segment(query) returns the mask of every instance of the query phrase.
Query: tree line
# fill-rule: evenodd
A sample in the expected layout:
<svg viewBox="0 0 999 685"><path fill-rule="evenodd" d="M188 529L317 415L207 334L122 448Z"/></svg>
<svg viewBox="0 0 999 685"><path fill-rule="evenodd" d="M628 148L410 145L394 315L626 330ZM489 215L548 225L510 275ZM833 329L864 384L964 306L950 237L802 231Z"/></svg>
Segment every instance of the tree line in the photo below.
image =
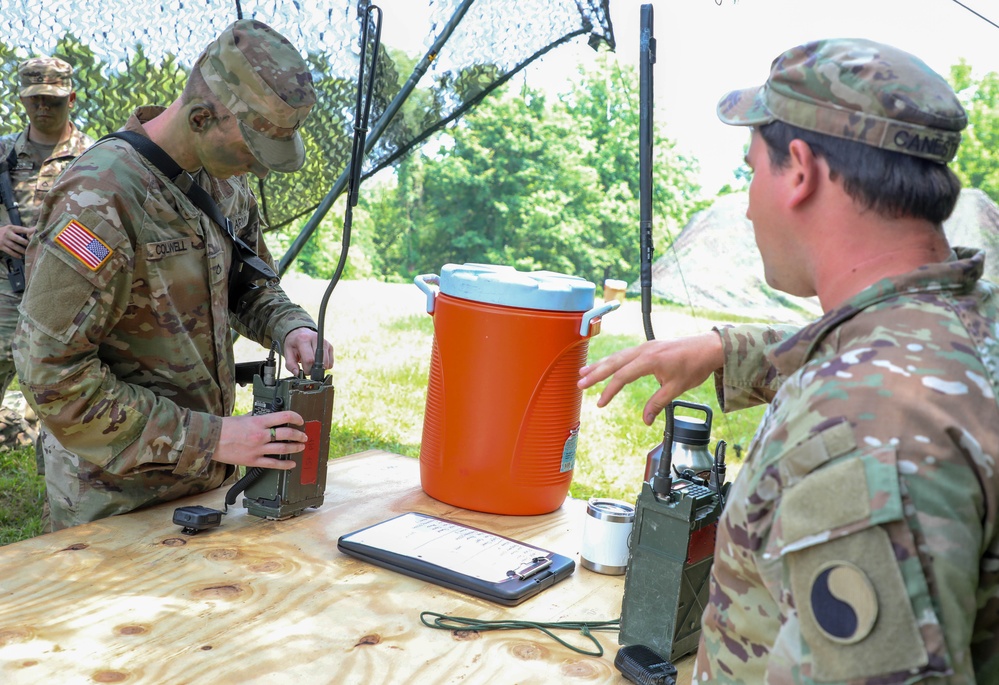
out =
<svg viewBox="0 0 999 685"><path fill-rule="evenodd" d="M522 270L543 269L582 276L600 285L607 276L633 282L639 277L638 73L605 55L589 73L582 72L569 93L555 97L523 85L487 99L457 124L399 162L391 178L364 185L356 214L347 277L407 281L422 273L437 273L445 263L490 263L510 265ZM963 62L953 67L949 77L968 113L969 123L952 166L966 188L978 188L999 202L999 73L973 77L971 66ZM654 170L654 242L657 255L662 255L693 214L711 204L714 198L704 198L696 182L697 160L678 153L674 142L659 133L657 125ZM326 277L340 252L338 220L331 211L319 240L314 240L300 255L297 267L313 276ZM745 190L749 180L749 169L741 166L720 194Z"/></svg>
<svg viewBox="0 0 999 685"><path fill-rule="evenodd" d="M365 181L356 207L346 277L407 282L420 273L437 273L445 263L489 263L510 265L521 270L546 270L581 276L598 284L608 277L634 282L639 276L639 112L637 71L604 53L591 71L581 71L568 92L554 95L524 85L502 88L450 126L395 162L391 169ZM76 67L81 95L76 116L90 135L99 136L118 127L134 106L154 102L165 104L178 95L186 79L186 69L170 56L158 64L148 59L138 45L125 71L104 69L87 48L67 36L59 49ZM966 187L979 188L999 202L999 73L975 77L971 66L963 62L951 68L950 79L969 114L969 125L952 166ZM321 198L345 164L351 121L343 109L354 93L348 80L324 80L316 85L321 98L311 122L318 131L310 137L311 165L269 194L269 202L290 202L292 198ZM696 182L697 159L683 155L657 124L653 168L654 245L661 255L693 214L711 204ZM339 199L291 267L323 279L331 277L341 248L343 198ZM15 92L17 58L9 47L0 47L0 135L23 127ZM308 217L271 229L266 239L277 257L292 242ZM396 53L384 64L389 80L398 81L412 58ZM412 109L434 101L432 87L414 93L400 117L415 118ZM748 169L740 167L722 193L742 191L748 183Z"/></svg>
<svg viewBox="0 0 999 685"><path fill-rule="evenodd" d="M509 88L482 102L453 126L400 161L391 177L362 186L358 208L355 212L348 276L410 281L417 274L438 272L443 264L472 262L510 265L521 270L546 270L581 276L597 283L609 277L633 280L638 275L639 129L638 79L636 69L620 65L606 53L590 73L582 72L567 94L552 95L525 85ZM709 204L696 180L697 161L678 152L675 143L658 132L654 147L654 243L665 247L694 213ZM332 210L321 237L300 253L297 268L321 278L339 250L337 220Z"/></svg>

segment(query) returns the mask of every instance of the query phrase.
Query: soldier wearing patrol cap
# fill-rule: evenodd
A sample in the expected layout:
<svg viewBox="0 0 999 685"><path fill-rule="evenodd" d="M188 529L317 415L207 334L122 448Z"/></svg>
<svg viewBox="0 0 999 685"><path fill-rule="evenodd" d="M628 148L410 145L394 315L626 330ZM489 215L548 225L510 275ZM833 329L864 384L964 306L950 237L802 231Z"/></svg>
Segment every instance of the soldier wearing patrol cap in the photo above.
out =
<svg viewBox="0 0 999 685"><path fill-rule="evenodd" d="M271 456L300 452L307 439L298 413L286 411L257 416L233 416L235 389L231 326L268 348L276 341L291 372L311 367L315 358L316 324L274 281L260 280L233 307L227 279L235 252L232 238L185 193L193 182L209 194L238 236L272 266L247 173L263 178L270 170L291 172L303 166L305 155L299 129L316 101L310 72L300 54L285 38L262 22L242 19L229 26L199 57L179 98L167 107L140 107L122 128L154 142L184 172L172 179L122 138L102 138L65 172L48 195L27 254L28 282L13 351L23 389L39 417L49 502L54 530L218 487L241 465L286 469L294 463ZM327 342L323 360L332 365L332 349Z"/></svg>
<svg viewBox="0 0 999 685"><path fill-rule="evenodd" d="M984 251L948 245L941 226L957 202L960 184L946 164L954 157L967 117L949 84L914 55L866 39L817 41L796 47L776 58L764 86L731 92L719 101L718 116L727 124L751 127L747 164L753 169L748 210L769 285L798 296L818 296L825 316L801 328L741 324L688 338L648 342L582 368L581 388L612 376L598 403L605 404L624 384L653 373L663 385L645 406L647 424L670 400L714 375L720 405L726 412L765 402L770 404L726 501L716 544L709 603L704 612L694 683L999 683L999 290L982 279Z"/></svg>
<svg viewBox="0 0 999 685"><path fill-rule="evenodd" d="M40 209L42 201L56 179L66 166L93 142L72 123L69 118L76 101L72 80L73 69L66 61L53 57L39 57L23 61L18 67L19 99L27 115L29 124L23 132L0 138L0 160L5 160L20 225L13 225L8 208L0 201L0 250L7 256L0 260L0 399L4 396L15 372L10 343L17 323L21 292L15 291L8 277L10 258L22 259ZM21 413L4 407L0 412L0 446L14 448L33 444L36 428L33 412Z"/></svg>

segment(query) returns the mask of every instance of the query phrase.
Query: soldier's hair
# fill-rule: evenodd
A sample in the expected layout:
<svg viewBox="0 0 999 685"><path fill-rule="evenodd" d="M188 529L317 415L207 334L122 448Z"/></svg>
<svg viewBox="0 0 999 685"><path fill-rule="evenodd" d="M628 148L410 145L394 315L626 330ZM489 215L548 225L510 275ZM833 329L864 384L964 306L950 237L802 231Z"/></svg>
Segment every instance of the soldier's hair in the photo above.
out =
<svg viewBox="0 0 999 685"><path fill-rule="evenodd" d="M884 217L893 219L907 217L924 219L939 225L950 216L956 204L961 187L959 179L946 165L898 152L880 149L858 142L813 132L776 120L757 129L767 145L771 166L781 170L789 165L789 145L792 140L799 139L808 144L815 155L825 159L829 167L831 180L841 179L845 191L854 201Z"/></svg>

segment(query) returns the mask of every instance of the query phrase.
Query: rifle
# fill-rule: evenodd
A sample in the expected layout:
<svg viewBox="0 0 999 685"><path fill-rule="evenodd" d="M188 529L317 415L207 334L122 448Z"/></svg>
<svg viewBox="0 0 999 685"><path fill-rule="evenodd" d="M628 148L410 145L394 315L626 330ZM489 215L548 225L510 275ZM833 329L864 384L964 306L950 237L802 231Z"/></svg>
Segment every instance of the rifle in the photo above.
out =
<svg viewBox="0 0 999 685"><path fill-rule="evenodd" d="M0 160L0 201L6 208L11 224L21 226L21 220L16 200L14 196L10 171L10 167L16 159L13 147L8 156ZM8 279L14 293L22 293L25 288L24 260L3 253L3 258L8 270Z"/></svg>

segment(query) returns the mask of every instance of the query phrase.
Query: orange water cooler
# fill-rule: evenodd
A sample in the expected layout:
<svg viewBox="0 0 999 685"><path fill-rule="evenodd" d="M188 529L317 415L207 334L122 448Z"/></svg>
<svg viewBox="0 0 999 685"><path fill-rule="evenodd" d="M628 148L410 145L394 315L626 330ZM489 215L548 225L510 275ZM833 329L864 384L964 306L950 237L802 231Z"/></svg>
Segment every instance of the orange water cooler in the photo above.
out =
<svg viewBox="0 0 999 685"><path fill-rule="evenodd" d="M581 278L543 271L523 273L510 267L478 264L445 265L438 275L420 275L414 280L427 296L427 310L434 318L434 336L420 458L421 486L427 494L443 502L471 510L510 515L538 515L556 510L566 498L574 469L582 393L576 385L587 356L589 338L599 332L600 317L619 306L617 301L594 306L595 285Z"/></svg>

